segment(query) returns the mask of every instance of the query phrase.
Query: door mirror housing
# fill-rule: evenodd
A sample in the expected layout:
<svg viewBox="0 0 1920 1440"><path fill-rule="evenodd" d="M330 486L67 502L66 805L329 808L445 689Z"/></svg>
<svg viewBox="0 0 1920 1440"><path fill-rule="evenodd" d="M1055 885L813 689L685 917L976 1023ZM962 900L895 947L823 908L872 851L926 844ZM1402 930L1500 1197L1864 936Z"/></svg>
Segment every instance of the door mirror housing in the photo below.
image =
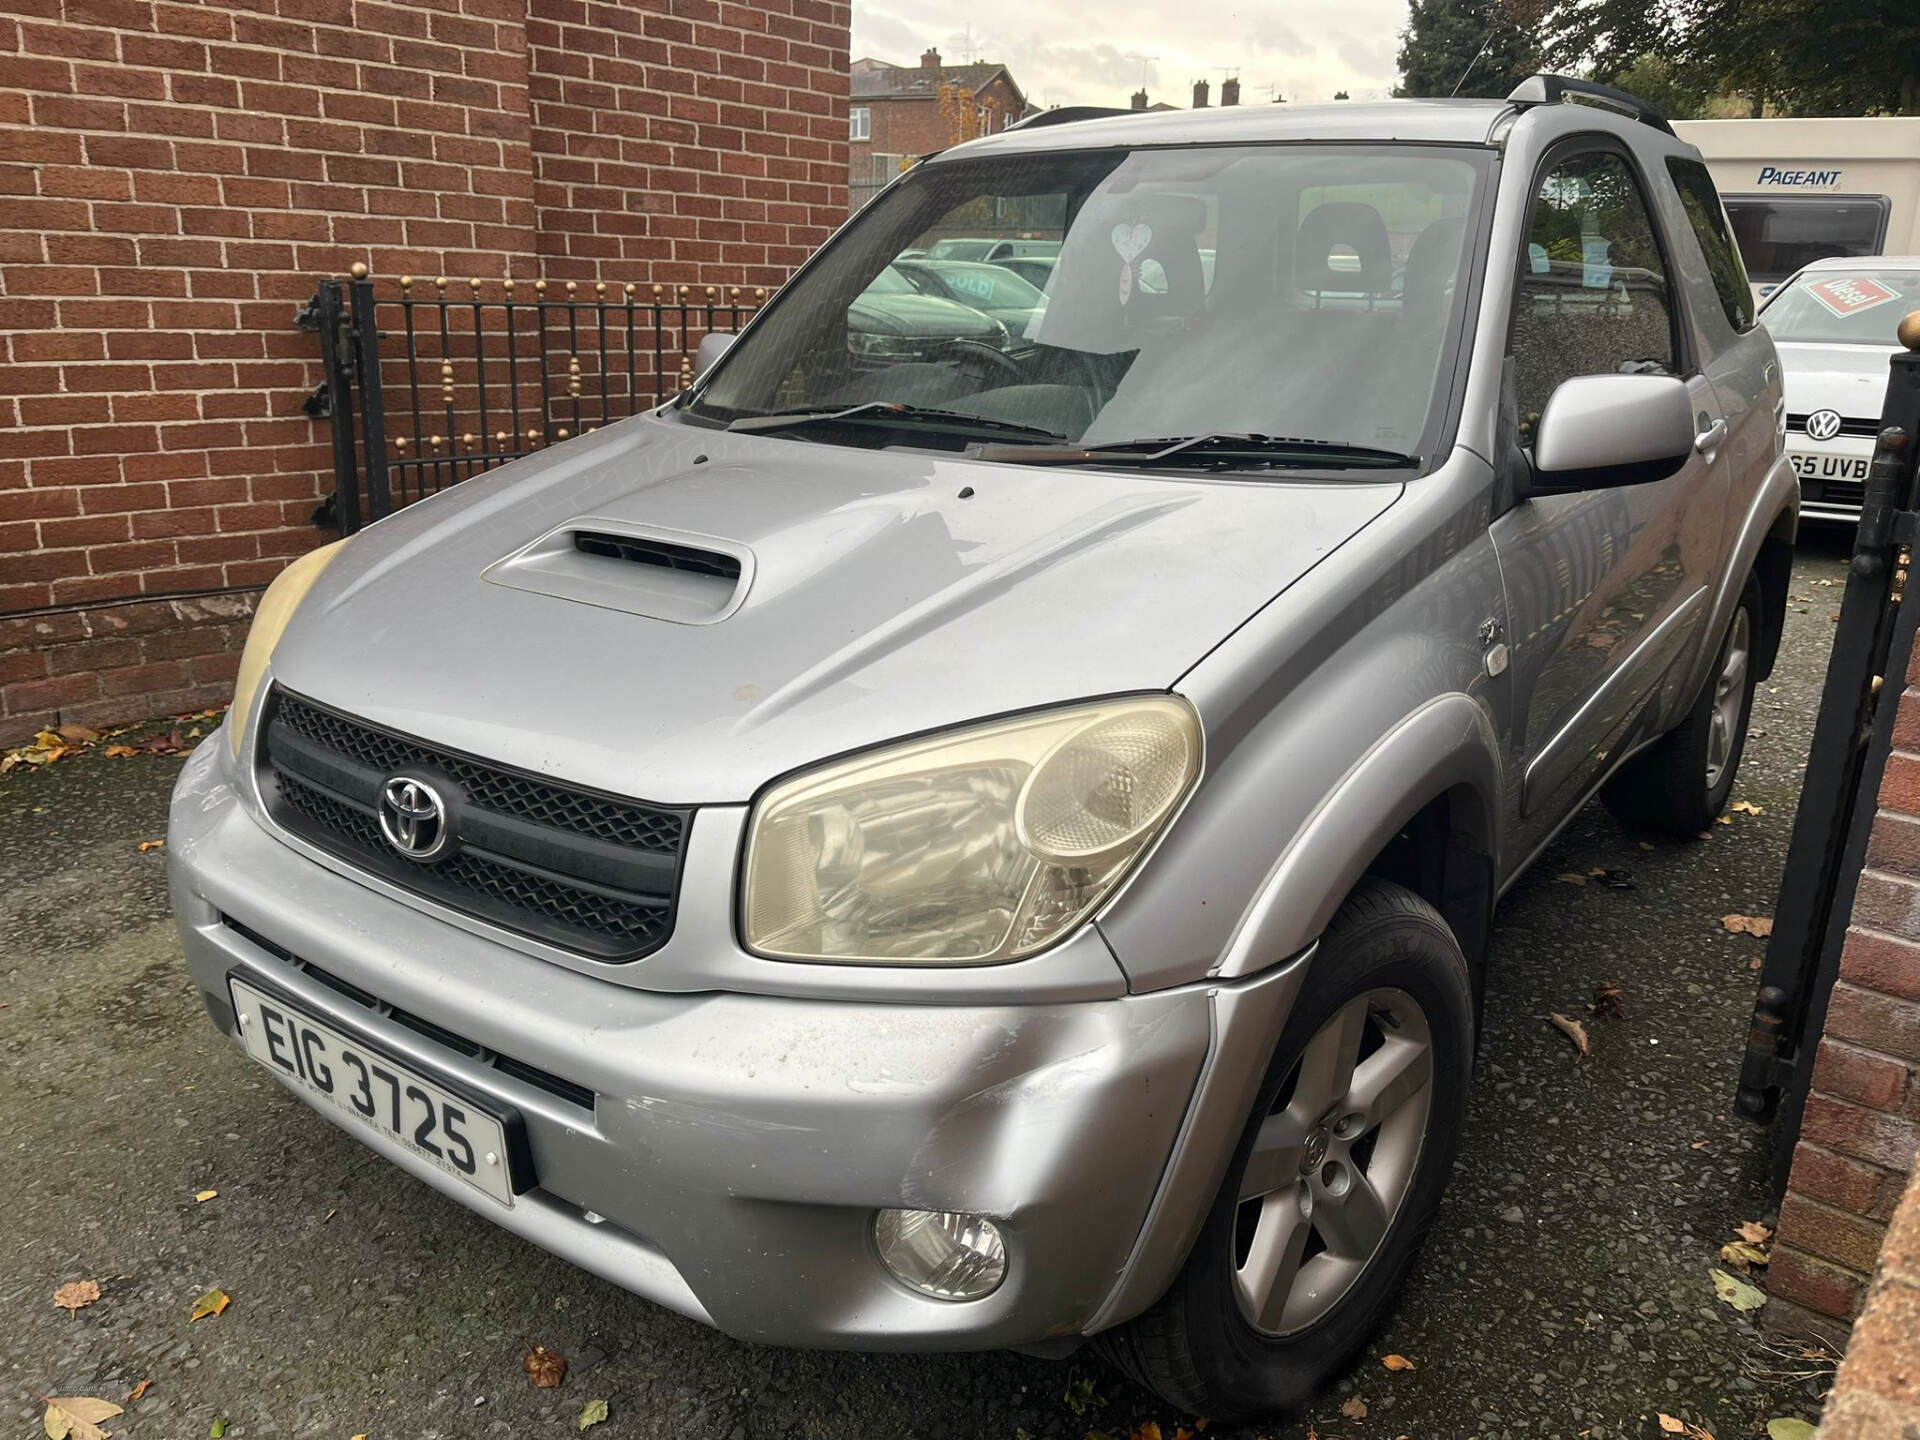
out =
<svg viewBox="0 0 1920 1440"><path fill-rule="evenodd" d="M723 356L737 338L737 334L722 332L711 332L702 337L696 350L694 370L695 379L701 377Z"/></svg>
<svg viewBox="0 0 1920 1440"><path fill-rule="evenodd" d="M1666 478L1679 470L1695 448L1695 427L1692 402L1686 383L1672 376L1643 374L1597 374L1566 379L1552 392L1534 430L1531 493L1560 493L1646 483Z"/></svg>

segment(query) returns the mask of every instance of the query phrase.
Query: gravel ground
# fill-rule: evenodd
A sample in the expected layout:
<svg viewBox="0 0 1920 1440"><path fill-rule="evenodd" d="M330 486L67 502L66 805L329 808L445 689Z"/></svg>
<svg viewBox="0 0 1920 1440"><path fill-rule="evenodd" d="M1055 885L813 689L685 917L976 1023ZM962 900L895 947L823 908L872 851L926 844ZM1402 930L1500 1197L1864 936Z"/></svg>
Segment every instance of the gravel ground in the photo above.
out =
<svg viewBox="0 0 1920 1440"><path fill-rule="evenodd" d="M570 1434L587 1399L610 1401L603 1436L1009 1439L1162 1428L1169 1440L1179 1418L1085 1356L1057 1363L1009 1355L874 1357L743 1346L646 1304L525 1245L387 1167L276 1086L209 1028L186 979L168 917L162 856L136 847L160 834L176 760L86 757L0 779L0 1117L14 1157L0 1174L0 1303L13 1337L0 1354L0 1413L18 1434L39 1433L37 1393L123 1397L144 1379L152 1387L109 1427L128 1437L230 1436L421 1437ZM1290 1422L1209 1434L1446 1438L1657 1436L1657 1411L1687 1418L1721 1439L1761 1433L1769 1415L1815 1413L1817 1392L1712 1293L1706 1269L1734 1224L1761 1214L1769 1142L1729 1109L1762 942L1722 933L1722 914L1771 914L1843 577L1844 551L1831 536L1802 544L1784 656L1763 689L1737 795L1763 807L1686 846L1642 847L1596 805L1581 816L1502 905L1467 1142L1449 1198L1403 1302L1377 1345L1318 1407ZM1579 1066L1547 1013L1582 1014L1598 983L1620 982L1625 1018L1591 1021L1593 1058ZM572 1361L563 1389L530 1389L520 1359L537 1341ZM61 1283L93 1278L103 1298L72 1316L49 1303ZM189 1324L192 1300L216 1285L233 1296L225 1314ZM1632 889L1569 882L1594 867L1630 872ZM1412 1357L1415 1372L1387 1374L1386 1353Z"/></svg>

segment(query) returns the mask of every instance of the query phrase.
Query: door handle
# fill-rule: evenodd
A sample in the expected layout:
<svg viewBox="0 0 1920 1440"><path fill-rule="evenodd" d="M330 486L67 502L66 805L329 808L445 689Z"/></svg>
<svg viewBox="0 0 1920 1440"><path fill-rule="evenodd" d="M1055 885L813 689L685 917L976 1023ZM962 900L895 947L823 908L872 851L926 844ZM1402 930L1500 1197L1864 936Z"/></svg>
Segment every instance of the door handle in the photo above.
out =
<svg viewBox="0 0 1920 1440"><path fill-rule="evenodd" d="M1721 443L1727 433L1727 425L1724 419L1714 419L1710 425L1697 433L1694 445L1695 450L1704 455L1710 455Z"/></svg>

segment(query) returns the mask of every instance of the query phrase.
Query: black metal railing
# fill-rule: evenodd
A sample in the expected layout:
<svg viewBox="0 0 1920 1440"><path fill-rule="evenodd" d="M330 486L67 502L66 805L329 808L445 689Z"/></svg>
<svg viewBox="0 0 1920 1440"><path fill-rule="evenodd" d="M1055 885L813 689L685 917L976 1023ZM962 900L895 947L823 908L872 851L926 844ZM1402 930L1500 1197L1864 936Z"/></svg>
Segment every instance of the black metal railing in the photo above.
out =
<svg viewBox="0 0 1920 1440"><path fill-rule="evenodd" d="M705 334L736 332L767 300L765 288L563 281L377 280L357 263L349 276L324 279L300 323L319 333L326 380L308 401L308 413L330 418L336 491L315 519L350 533L390 512L499 465L664 403L691 382L694 353Z"/></svg>

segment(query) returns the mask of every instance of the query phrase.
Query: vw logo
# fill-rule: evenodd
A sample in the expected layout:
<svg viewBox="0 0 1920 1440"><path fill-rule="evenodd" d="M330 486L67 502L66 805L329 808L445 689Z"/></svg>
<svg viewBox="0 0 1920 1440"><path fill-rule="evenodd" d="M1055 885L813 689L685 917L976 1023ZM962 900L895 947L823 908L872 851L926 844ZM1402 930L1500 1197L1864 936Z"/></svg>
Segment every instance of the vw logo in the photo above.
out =
<svg viewBox="0 0 1920 1440"><path fill-rule="evenodd" d="M451 836L445 804L439 793L426 781L414 777L396 776L386 781L382 789L379 816L380 829L387 842L401 855L411 860L425 862L438 858L447 849Z"/></svg>
<svg viewBox="0 0 1920 1440"><path fill-rule="evenodd" d="M1840 431L1842 424L1842 417L1833 409L1821 409L1813 412L1808 416L1806 423L1806 433L1812 440L1825 441L1834 438Z"/></svg>

